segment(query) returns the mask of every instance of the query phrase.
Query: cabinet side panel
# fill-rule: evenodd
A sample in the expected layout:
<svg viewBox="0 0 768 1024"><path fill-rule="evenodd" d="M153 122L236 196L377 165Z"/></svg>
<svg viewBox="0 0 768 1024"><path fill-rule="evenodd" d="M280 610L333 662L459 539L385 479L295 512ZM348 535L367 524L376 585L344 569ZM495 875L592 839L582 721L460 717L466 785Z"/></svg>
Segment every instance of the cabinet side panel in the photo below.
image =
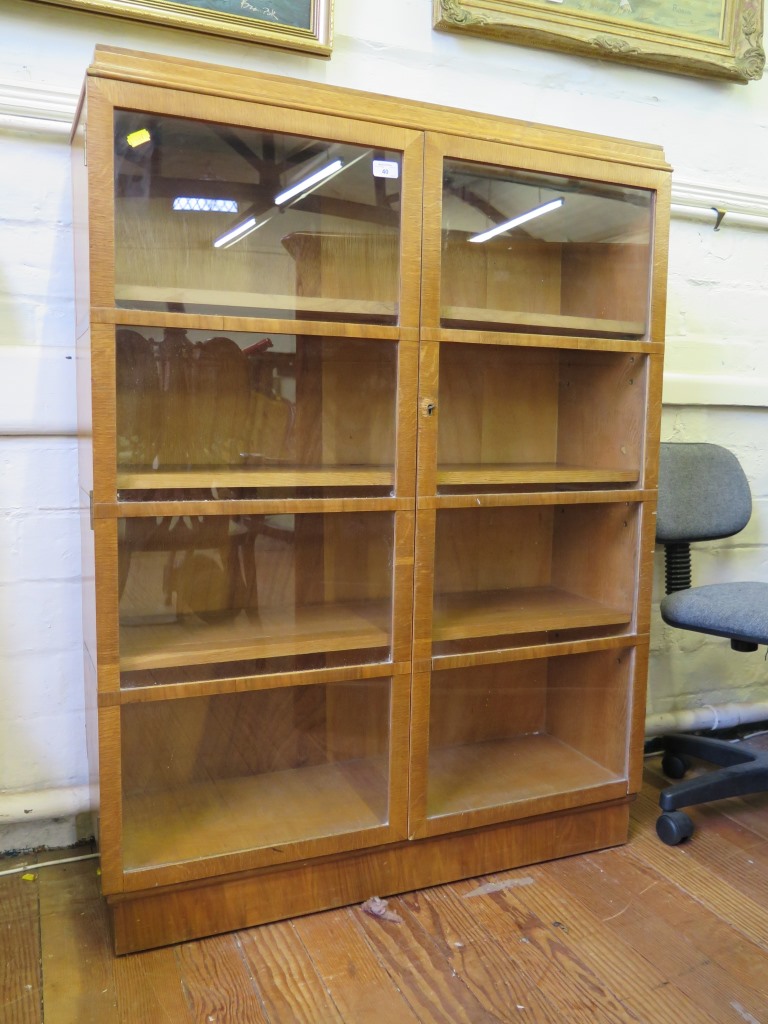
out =
<svg viewBox="0 0 768 1024"><path fill-rule="evenodd" d="M97 676L94 660L86 647L83 652L84 670L84 696L89 795L89 803L94 833L98 839L99 829L99 807L100 803L99 788L100 777L99 772L99 741L97 695Z"/></svg>
<svg viewBox="0 0 768 1024"><path fill-rule="evenodd" d="M553 658L549 666L549 681L547 701L547 732L621 777L627 774L628 712L632 696L632 682L634 655L632 649L613 649L573 658Z"/></svg>
<svg viewBox="0 0 768 1024"><path fill-rule="evenodd" d="M91 307L112 307L114 303L114 196L113 108L105 93L105 83L90 79L88 88L87 163L89 240L88 253L90 300Z"/></svg>
<svg viewBox="0 0 768 1024"><path fill-rule="evenodd" d="M663 343L665 338L668 270L670 222L671 188L671 174L658 175L655 183L657 190L655 206L655 222L653 246L652 288L651 295L651 341Z"/></svg>
<svg viewBox="0 0 768 1024"><path fill-rule="evenodd" d="M117 443L116 430L116 372L115 329L109 325L95 324L91 332L89 361L90 365L92 430L92 469L93 477L91 485L95 503L114 501L116 492Z"/></svg>
<svg viewBox="0 0 768 1024"><path fill-rule="evenodd" d="M99 710L98 740L100 783L100 804L99 839L102 889L105 894L121 893L124 888L123 866L122 791L122 775L120 709L116 707L106 707Z"/></svg>
<svg viewBox="0 0 768 1024"><path fill-rule="evenodd" d="M629 773L628 792L634 794L640 791L643 779L646 708L646 698L649 652L649 643L647 639L639 644L636 651L631 698L631 711L628 758Z"/></svg>
<svg viewBox="0 0 768 1024"><path fill-rule="evenodd" d="M81 490L79 515L80 521L82 601L83 641L85 650L90 656L97 665L97 629L96 618L94 534L91 526L90 505L88 494Z"/></svg>
<svg viewBox="0 0 768 1024"><path fill-rule="evenodd" d="M74 252L76 337L80 337L87 328L90 310L88 184L88 174L86 160L86 132L87 102L85 98L80 106L71 141L71 166L73 197L73 242Z"/></svg>
<svg viewBox="0 0 768 1024"><path fill-rule="evenodd" d="M75 352L76 366L77 416L78 450L78 467L79 485L85 501L90 504L89 496L94 488L93 447L92 381L91 338L90 331L86 329L77 339Z"/></svg>

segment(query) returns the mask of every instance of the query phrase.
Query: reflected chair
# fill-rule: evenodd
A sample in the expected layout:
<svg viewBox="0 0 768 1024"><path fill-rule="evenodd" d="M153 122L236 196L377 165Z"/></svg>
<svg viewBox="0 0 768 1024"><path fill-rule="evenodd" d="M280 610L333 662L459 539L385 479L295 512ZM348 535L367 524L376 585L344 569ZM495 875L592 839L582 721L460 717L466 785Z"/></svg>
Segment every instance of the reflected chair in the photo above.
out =
<svg viewBox="0 0 768 1024"><path fill-rule="evenodd" d="M749 483L735 455L721 446L704 443L663 443L660 451L659 494L656 538L665 547L666 595L661 604L662 620L673 627L729 639L733 650L741 652L757 651L758 645L768 645L768 582L731 582L692 587L690 543L731 537L743 530L751 517L752 505ZM675 845L693 835L693 821L679 809L730 797L768 791L768 755L724 740L696 735L665 735L648 741L645 752L663 752L662 769L669 779L683 779L694 757L720 767L663 789L660 796L661 814L657 822L657 833L666 845Z"/></svg>

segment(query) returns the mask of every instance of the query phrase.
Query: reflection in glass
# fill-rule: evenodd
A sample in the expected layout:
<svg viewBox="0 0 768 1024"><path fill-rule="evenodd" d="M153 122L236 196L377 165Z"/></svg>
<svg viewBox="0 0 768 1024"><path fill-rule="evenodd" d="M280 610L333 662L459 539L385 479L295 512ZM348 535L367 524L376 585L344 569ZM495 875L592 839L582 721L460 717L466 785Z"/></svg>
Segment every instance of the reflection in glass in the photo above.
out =
<svg viewBox="0 0 768 1024"><path fill-rule="evenodd" d="M386 824L388 817L388 774L390 679L281 688L186 699L135 703L122 707L123 845L125 868L131 870L350 833Z"/></svg>
<svg viewBox="0 0 768 1024"><path fill-rule="evenodd" d="M210 666L209 678L236 674L242 663L253 663L258 671L268 671L272 660L311 655L317 663L325 653L356 652L357 663L370 663L388 657L391 643L393 515L387 511L366 513L185 516L119 519L118 523L120 652L120 668L131 684L170 681L154 673L191 667L193 678L205 677L204 665Z"/></svg>
<svg viewBox="0 0 768 1024"><path fill-rule="evenodd" d="M647 334L651 233L652 195L651 191L446 159L443 180L441 314L444 326L481 325L487 329L517 329L532 333L641 337Z"/></svg>
<svg viewBox="0 0 768 1024"><path fill-rule="evenodd" d="M120 111L115 114L115 161L116 305L127 308L394 323L397 311L401 154L392 151L239 127Z"/></svg>
<svg viewBox="0 0 768 1024"><path fill-rule="evenodd" d="M170 328L117 328L116 337L118 489L232 487L286 487L393 488L394 468L397 354L394 342L292 335L235 333L213 336L208 332Z"/></svg>

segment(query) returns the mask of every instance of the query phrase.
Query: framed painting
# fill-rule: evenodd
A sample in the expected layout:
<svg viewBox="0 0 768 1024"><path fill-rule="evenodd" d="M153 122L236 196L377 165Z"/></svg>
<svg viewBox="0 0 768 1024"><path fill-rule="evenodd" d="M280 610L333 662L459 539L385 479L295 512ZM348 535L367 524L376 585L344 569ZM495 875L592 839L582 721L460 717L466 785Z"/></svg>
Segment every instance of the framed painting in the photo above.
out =
<svg viewBox="0 0 768 1024"><path fill-rule="evenodd" d="M762 78L766 58L762 45L763 21L763 0L586 0L433 0L433 25L437 29L496 38L524 45L637 64L669 72L743 82Z"/></svg>
<svg viewBox="0 0 768 1024"><path fill-rule="evenodd" d="M159 25L176 27L243 40L269 44L284 49L297 50L325 57L330 57L332 42L332 14L333 0L33 0L95 13L106 14Z"/></svg>

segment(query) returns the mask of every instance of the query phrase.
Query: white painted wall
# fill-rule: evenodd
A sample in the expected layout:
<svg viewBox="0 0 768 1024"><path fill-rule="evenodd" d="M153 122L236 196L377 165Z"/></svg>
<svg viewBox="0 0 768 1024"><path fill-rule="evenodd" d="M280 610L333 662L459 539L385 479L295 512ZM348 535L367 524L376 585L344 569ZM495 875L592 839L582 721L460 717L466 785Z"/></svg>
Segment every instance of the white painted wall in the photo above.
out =
<svg viewBox="0 0 768 1024"><path fill-rule="evenodd" d="M661 144L675 169L675 194L709 196L720 205L768 211L768 79L744 86L698 80L483 40L436 33L431 30L431 0L393 0L383 3L336 0L334 56L329 62L257 46L52 7L29 0L5 0L0 14L0 488L0 850L74 839L72 812L81 803L86 774L79 636L79 580L74 411L71 224L67 129L84 71L98 42L188 57ZM719 233L702 218L676 217L672 226L665 437L722 441L740 454L756 488L755 518L740 541L723 544L723 567L702 557L702 580L733 574L768 576L768 343L764 328L768 315L768 228L741 226L727 217ZM751 698L768 677L762 655L733 656L725 643L667 635L660 627L655 632L649 707L657 711L729 699Z"/></svg>

